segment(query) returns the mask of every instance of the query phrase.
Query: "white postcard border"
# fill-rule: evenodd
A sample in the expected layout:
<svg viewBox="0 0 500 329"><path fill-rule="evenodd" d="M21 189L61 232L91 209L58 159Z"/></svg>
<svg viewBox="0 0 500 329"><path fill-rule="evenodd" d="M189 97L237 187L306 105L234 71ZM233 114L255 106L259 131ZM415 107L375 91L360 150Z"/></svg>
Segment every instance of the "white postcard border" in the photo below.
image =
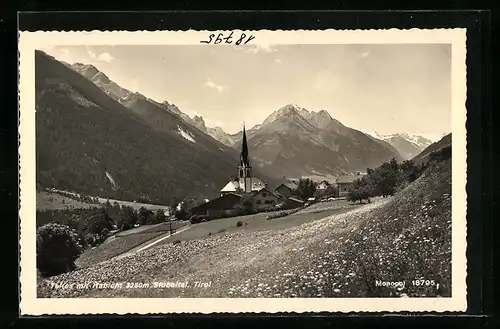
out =
<svg viewBox="0 0 500 329"><path fill-rule="evenodd" d="M452 197L452 298L446 298L237 298L213 298L131 299L118 298L114 299L81 298L77 299L44 299L36 297L36 239L35 216L36 212L35 133L35 99L34 50L49 45L203 45L200 41L208 39L209 34L225 31L93 31L89 32L69 31L55 31L19 32L19 120L20 142L19 146L20 166L20 275L21 292L20 309L22 315L116 314L230 313L249 312L253 313L302 312L366 312L431 311L435 312L454 311L465 311L467 306L466 214L467 208L466 181L467 171L466 156L466 29L455 29L319 30L281 30L233 31L236 36L242 32L256 37L247 46L266 46L276 44L375 44L402 43L447 43L452 45ZM218 46L235 46L222 44Z"/></svg>

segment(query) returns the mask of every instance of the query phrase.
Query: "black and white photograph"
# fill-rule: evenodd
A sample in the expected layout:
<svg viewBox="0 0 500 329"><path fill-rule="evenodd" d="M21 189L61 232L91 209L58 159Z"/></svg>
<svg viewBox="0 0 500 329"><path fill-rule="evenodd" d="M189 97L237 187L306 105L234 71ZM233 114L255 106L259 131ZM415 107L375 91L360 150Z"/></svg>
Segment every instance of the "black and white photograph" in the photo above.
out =
<svg viewBox="0 0 500 329"><path fill-rule="evenodd" d="M322 304L353 305L358 298L369 303L393 302L391 307L414 300L417 308L461 309L465 302L465 93L465 31L441 30L443 37L426 37L425 31L393 31L392 42L383 43L383 31L369 31L346 38L347 31L332 32L331 43L307 42L307 30L294 42L293 32L201 32L180 45L164 36L152 44L153 36L120 37L120 31L90 37L73 31L58 39L57 35L28 35L29 53L25 72L21 50L21 88L24 80L29 99L21 106L33 129L20 142L31 153L24 157L26 190L23 216L21 244L28 244L24 257L30 283L22 285L38 300L78 300L78 305L115 304L108 299L176 298L170 305L191 298L236 305L246 300L251 310L282 301ZM191 302L182 310L200 311Z"/></svg>

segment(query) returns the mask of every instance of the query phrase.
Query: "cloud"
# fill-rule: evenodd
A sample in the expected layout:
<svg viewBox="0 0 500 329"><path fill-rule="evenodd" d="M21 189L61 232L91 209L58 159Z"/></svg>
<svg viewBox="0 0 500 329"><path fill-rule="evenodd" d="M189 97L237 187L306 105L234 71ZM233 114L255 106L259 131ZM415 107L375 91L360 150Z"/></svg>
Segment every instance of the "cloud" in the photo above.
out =
<svg viewBox="0 0 500 329"><path fill-rule="evenodd" d="M91 49L88 47L86 47L86 51L88 55L91 59L109 63L114 59L109 53L105 52L98 55Z"/></svg>
<svg viewBox="0 0 500 329"><path fill-rule="evenodd" d="M269 44L264 44L260 43L262 44L257 44L242 46L236 46L237 49L243 51L247 53L251 53L255 54L260 53L267 53L276 52L277 50L278 49L274 48Z"/></svg>
<svg viewBox="0 0 500 329"><path fill-rule="evenodd" d="M206 87L215 89L219 92L223 92L224 91L228 88L221 85L219 85L210 80L207 80L204 85Z"/></svg>
<svg viewBox="0 0 500 329"><path fill-rule="evenodd" d="M95 59L96 57L95 51L94 53L90 48L86 48L87 54L88 54L90 58Z"/></svg>
<svg viewBox="0 0 500 329"><path fill-rule="evenodd" d="M105 52L99 55L97 59L100 61L106 62L109 63L114 59L109 53Z"/></svg>
<svg viewBox="0 0 500 329"><path fill-rule="evenodd" d="M278 64L282 63L282 60L278 58L277 58L273 60L275 61L274 62Z"/></svg>

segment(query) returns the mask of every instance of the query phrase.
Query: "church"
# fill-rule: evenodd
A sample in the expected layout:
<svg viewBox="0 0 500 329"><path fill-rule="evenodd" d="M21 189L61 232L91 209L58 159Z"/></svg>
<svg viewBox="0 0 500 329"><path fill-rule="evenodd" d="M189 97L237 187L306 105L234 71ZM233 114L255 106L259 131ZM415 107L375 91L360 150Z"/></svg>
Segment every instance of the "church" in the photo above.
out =
<svg viewBox="0 0 500 329"><path fill-rule="evenodd" d="M284 197L275 191L268 188L259 178L252 175L252 169L249 158L249 154L245 126L243 126L242 146L239 161L237 177L226 184L221 190L221 196L218 198L205 203L191 209L192 214L205 215L212 215L216 216L224 213L229 214L238 203L244 198L248 198L252 203L255 209L258 211L270 209L284 201Z"/></svg>
<svg viewBox="0 0 500 329"><path fill-rule="evenodd" d="M240 160L238 168L238 176L233 180L228 182L221 190L221 196L230 193L243 194L247 194L257 192L266 187L266 184L261 181L258 177L252 177L252 168L250 163L249 156L247 140L246 135L245 126L243 126L242 149L241 148Z"/></svg>

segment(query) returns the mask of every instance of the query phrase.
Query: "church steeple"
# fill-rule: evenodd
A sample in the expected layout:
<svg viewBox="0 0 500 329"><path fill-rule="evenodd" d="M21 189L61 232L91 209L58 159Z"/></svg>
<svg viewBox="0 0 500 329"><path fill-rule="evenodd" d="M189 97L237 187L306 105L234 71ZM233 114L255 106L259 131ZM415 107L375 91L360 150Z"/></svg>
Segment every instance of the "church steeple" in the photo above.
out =
<svg viewBox="0 0 500 329"><path fill-rule="evenodd" d="M252 171L249 159L249 155L246 134L245 125L243 125L242 149L241 149L239 169L238 172L238 176L240 184L240 188L246 193L251 193L252 189Z"/></svg>
<svg viewBox="0 0 500 329"><path fill-rule="evenodd" d="M240 156L240 165L248 167L250 167L250 165L248 157L248 148L246 134L245 126L243 123L243 131L242 144L242 148Z"/></svg>

